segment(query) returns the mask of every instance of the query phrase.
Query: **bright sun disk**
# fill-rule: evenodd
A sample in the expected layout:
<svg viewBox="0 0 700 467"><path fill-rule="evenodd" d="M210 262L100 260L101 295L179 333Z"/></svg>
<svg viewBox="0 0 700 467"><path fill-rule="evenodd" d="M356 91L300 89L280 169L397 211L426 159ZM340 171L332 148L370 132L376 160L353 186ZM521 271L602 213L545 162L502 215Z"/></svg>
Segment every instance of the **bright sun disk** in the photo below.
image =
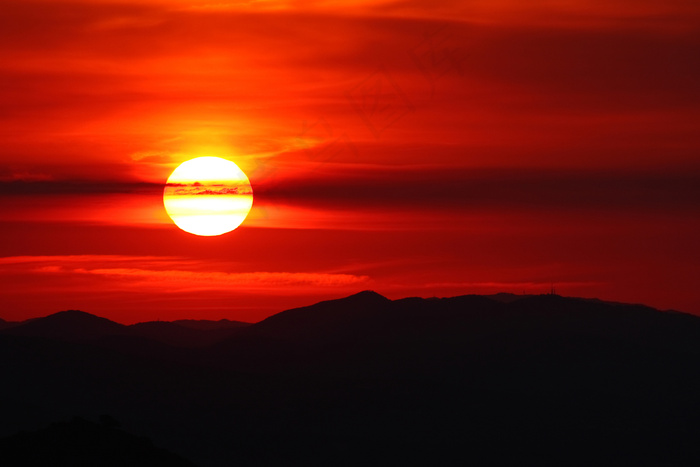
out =
<svg viewBox="0 0 700 467"><path fill-rule="evenodd" d="M252 188L246 175L236 164L231 161L217 157L198 157L182 163L172 173L168 179L163 194L164 205L167 213L179 228L190 233L203 236L215 236L229 232L240 226L247 216L252 206L253 200Z"/></svg>

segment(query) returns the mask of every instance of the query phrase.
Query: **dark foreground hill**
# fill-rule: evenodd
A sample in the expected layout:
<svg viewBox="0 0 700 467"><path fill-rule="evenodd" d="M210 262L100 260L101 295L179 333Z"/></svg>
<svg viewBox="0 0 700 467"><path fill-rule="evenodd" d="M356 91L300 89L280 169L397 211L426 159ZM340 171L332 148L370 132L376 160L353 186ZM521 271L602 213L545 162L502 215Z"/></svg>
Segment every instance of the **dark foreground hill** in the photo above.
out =
<svg viewBox="0 0 700 467"><path fill-rule="evenodd" d="M235 335L241 329L247 327L250 323L226 320L215 321L203 320L153 321L127 326L77 310L70 310L60 312L41 318L33 319L19 323L0 322L0 328L6 335L47 338L65 341L94 341L118 338L127 339L140 338L180 347L196 347L211 344Z"/></svg>
<svg viewBox="0 0 700 467"><path fill-rule="evenodd" d="M0 436L41 427L52 421L111 413L131 432L150 437L154 442L203 466L266 465L700 465L700 318L646 307L555 296L466 296L442 299L409 298L391 301L371 291L280 313L252 326L238 327L233 335L194 345L184 334L167 343L89 318L91 329L111 329L98 340L72 331L67 339L54 333L18 331L22 325L0 331L0 370L8 383L0 388ZM141 327L155 331L159 324Z"/></svg>
<svg viewBox="0 0 700 467"><path fill-rule="evenodd" d="M63 466L140 467L193 467L192 463L176 455L154 446L149 439L129 434L108 423L96 423L79 418L75 418L69 422L54 423L44 429L33 432L23 432L0 439L0 451L2 455L2 466L9 467ZM109 416L102 419L110 420Z"/></svg>

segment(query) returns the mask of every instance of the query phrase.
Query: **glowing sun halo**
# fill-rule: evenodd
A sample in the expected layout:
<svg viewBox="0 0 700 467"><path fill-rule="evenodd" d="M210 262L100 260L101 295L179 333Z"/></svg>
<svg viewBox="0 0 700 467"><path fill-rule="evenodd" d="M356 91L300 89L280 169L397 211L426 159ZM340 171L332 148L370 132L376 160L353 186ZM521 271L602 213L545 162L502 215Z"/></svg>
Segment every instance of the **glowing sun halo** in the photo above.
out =
<svg viewBox="0 0 700 467"><path fill-rule="evenodd" d="M245 173L233 162L217 157L199 157L184 162L175 169L168 179L164 190L163 199L166 212L179 228L190 233L203 236L214 236L226 233L235 229L244 221L252 206L253 196L251 185Z"/></svg>

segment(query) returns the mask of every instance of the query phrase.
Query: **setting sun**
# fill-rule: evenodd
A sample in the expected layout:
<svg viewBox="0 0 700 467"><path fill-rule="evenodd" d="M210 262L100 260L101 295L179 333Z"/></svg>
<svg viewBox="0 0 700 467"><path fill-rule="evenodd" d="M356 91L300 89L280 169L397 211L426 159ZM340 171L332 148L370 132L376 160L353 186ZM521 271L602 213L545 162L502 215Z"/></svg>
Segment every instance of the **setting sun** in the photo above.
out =
<svg viewBox="0 0 700 467"><path fill-rule="evenodd" d="M252 190L249 180L243 171L234 163L228 160L216 157L200 157L184 162L175 169L167 180L163 195L164 204L166 211L176 225L184 231L201 236L217 236L234 230L244 221L252 206L253 198Z"/></svg>

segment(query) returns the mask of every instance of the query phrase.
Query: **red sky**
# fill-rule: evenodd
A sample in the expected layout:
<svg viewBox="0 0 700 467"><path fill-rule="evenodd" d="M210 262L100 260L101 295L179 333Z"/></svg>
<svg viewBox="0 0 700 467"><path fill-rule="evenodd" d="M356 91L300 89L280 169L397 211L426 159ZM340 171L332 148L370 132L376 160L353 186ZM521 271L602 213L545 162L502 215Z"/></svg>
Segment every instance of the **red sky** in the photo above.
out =
<svg viewBox="0 0 700 467"><path fill-rule="evenodd" d="M33 2L8 0L0 3L0 318L18 320L74 308L127 323L156 319L192 318L257 320L284 309L371 288L391 298L505 292L542 293L554 282L560 294L642 303L700 314L700 151L700 5L694 0L443 1L301 2L191 2L183 0L48 0ZM248 174L256 196L252 212L241 228L219 237L198 237L178 230L162 210L162 188L169 174L182 161L202 155L232 159Z"/></svg>

